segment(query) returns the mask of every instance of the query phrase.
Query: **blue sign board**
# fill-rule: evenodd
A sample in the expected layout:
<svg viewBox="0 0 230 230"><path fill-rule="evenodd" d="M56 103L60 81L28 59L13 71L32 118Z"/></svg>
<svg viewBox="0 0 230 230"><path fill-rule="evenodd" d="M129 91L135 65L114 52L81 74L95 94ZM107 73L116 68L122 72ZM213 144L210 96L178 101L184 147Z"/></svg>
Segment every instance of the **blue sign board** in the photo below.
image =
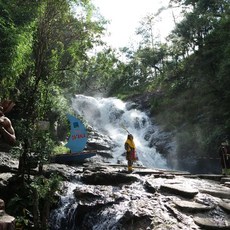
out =
<svg viewBox="0 0 230 230"><path fill-rule="evenodd" d="M72 154L73 153L78 153L82 151L84 149L87 142L87 132L84 125L83 124L80 120L73 116L69 114L67 114L67 117L70 122L71 127L70 131L70 135L68 141L68 142L66 145L66 147L70 148Z"/></svg>

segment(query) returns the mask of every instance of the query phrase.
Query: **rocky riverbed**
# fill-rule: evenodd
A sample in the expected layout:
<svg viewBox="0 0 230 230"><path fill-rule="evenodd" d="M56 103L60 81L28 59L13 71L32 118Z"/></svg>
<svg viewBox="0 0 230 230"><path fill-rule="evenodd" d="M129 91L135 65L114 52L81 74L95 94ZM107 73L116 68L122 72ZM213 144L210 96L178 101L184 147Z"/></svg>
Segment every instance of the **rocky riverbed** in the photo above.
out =
<svg viewBox="0 0 230 230"><path fill-rule="evenodd" d="M55 210L52 214L51 220L54 225L50 229L63 229L68 225L67 229L162 229L230 229L230 221L229 217L230 205L230 189L227 184L229 179L220 175L192 175L186 172L168 171L158 169L154 170L141 167L136 167L132 174L127 174L125 166L101 164L95 165L87 164L70 170L76 175L72 193L72 200L66 203L67 207L64 211L61 206ZM53 165L49 165L46 170L53 170L58 167ZM58 165L62 173L65 166ZM73 181L73 174L71 173L70 177L69 181ZM59 210L66 213L58 215ZM68 210L72 210L71 214ZM61 218L57 221L57 217Z"/></svg>
<svg viewBox="0 0 230 230"><path fill-rule="evenodd" d="M127 173L126 169L126 165L117 164L97 163L89 161L82 165L74 166L70 166L62 164L47 164L44 168L45 175L48 177L52 172L57 172L64 177L61 193L57 194L60 199L58 206L51 212L50 221L50 229L84 229L92 229L96 230L111 229L152 229L157 230L172 229L230 229L230 191L229 184L230 178L219 175L193 175L187 172L174 171L170 170L150 169L144 167L136 166L131 174ZM15 175L17 171L17 161L5 154L1 152L0 179L0 199L6 197L10 189L8 186L9 182ZM1 215L0 222L3 217Z"/></svg>

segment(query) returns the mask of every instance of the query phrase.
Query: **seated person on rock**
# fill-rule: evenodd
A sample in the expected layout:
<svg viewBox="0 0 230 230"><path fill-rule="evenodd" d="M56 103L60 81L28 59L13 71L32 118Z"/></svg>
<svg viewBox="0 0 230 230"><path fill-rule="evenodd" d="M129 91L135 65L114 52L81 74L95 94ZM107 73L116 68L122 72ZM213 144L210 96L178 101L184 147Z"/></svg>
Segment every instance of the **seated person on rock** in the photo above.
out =
<svg viewBox="0 0 230 230"><path fill-rule="evenodd" d="M15 132L13 127L9 118L8 118L4 115L4 111L9 111L9 107L5 109L4 108L1 103L0 106L0 150L4 151L8 151L11 147L12 146L15 144L16 140Z"/></svg>

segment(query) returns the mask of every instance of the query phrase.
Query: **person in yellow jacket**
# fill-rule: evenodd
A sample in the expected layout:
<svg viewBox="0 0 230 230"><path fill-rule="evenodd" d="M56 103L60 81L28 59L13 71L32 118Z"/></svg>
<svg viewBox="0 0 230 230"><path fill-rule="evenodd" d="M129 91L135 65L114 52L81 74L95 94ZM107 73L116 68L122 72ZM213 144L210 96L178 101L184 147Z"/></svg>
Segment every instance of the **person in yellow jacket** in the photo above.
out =
<svg viewBox="0 0 230 230"><path fill-rule="evenodd" d="M128 134L127 139L125 143L126 157L128 165L128 172L132 172L132 169L133 163L136 159L136 155L135 153L136 149L135 144L133 140L133 136L132 134Z"/></svg>

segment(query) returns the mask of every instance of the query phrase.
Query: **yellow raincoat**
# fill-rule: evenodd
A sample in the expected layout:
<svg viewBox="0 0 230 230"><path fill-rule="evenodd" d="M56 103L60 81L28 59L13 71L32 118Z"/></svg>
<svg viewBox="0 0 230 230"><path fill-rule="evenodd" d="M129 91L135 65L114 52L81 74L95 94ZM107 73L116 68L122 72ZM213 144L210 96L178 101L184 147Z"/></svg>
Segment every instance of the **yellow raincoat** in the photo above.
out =
<svg viewBox="0 0 230 230"><path fill-rule="evenodd" d="M127 160L135 161L136 160L136 156L135 149L136 149L135 144L133 140L134 139L128 138L127 139L125 143L125 148L127 152L126 157Z"/></svg>

